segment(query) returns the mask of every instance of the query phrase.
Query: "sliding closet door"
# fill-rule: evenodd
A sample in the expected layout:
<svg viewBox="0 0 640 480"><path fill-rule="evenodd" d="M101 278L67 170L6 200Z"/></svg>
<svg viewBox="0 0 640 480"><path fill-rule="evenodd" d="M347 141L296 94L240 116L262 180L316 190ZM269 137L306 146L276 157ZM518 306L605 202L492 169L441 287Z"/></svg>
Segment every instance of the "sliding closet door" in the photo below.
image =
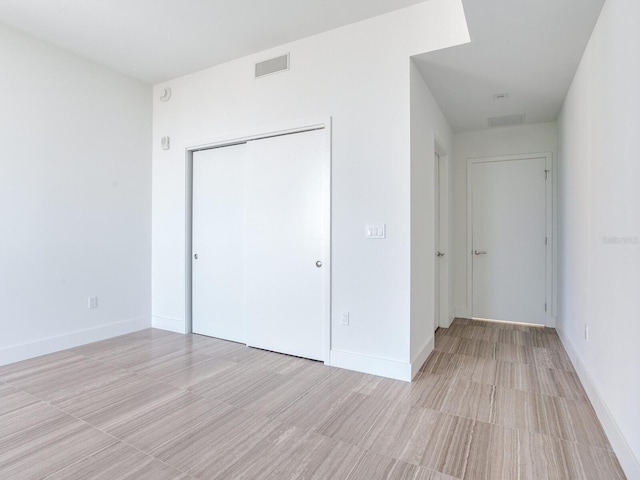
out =
<svg viewBox="0 0 640 480"><path fill-rule="evenodd" d="M251 141L247 144L246 177L246 243L247 345L319 360L323 360L324 278L330 260L324 258L325 226L323 185L324 173L324 131L320 130Z"/></svg>
<svg viewBox="0 0 640 480"><path fill-rule="evenodd" d="M194 333L245 343L245 296L245 173L244 162L247 148L245 144L194 152L193 157L193 202L192 315L192 329Z"/></svg>

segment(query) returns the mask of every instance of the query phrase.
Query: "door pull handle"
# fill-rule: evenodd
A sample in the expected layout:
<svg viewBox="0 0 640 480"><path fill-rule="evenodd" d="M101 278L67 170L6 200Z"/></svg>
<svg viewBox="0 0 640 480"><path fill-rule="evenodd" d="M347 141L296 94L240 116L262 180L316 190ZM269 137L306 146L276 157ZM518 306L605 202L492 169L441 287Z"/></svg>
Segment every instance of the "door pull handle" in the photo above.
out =
<svg viewBox="0 0 640 480"><path fill-rule="evenodd" d="M476 249L473 253L475 254L473 255L485 255L488 253L485 251L481 251Z"/></svg>

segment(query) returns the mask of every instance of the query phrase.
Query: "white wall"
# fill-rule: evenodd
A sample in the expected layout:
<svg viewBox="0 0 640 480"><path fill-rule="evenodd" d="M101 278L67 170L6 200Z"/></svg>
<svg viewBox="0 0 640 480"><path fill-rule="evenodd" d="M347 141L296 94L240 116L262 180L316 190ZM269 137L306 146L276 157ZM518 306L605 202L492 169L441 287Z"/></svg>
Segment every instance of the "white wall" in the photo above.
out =
<svg viewBox="0 0 640 480"><path fill-rule="evenodd" d="M403 378L410 375L410 56L469 40L460 1L433 0L396 12L357 23L155 86L153 176L153 325L183 332L188 305L185 301L185 227L185 148L192 145L303 122L305 118L320 121L333 117L332 158L332 364ZM256 80L253 76L254 63L290 51L292 70ZM387 223L387 240L364 240L364 226L368 223ZM174 95L166 104L157 101L161 88L171 86ZM172 149L160 151L160 137L171 136ZM350 325L344 328L339 321L341 312L350 311Z"/></svg>
<svg viewBox="0 0 640 480"><path fill-rule="evenodd" d="M560 285L559 328L563 340L628 478L640 479L640 347L640 322L637 315L640 310L640 118L640 58L637 47L640 43L640 4L635 0L607 0L566 99L559 121L559 199L560 251L559 279ZM585 328L588 324L589 340L585 341Z"/></svg>
<svg viewBox="0 0 640 480"><path fill-rule="evenodd" d="M2 105L0 109L0 217L2 221L0 240L0 299L2 322L0 341L0 364L7 363L150 326L151 160L151 88L4 27L0 27L0 52ZM87 303L89 296L99 296L99 308L89 311Z"/></svg>
<svg viewBox="0 0 640 480"><path fill-rule="evenodd" d="M450 168L449 156L452 151L452 130L414 63L412 61L411 66L411 269L411 358L413 366L419 368L433 349L434 333L437 321L434 317L435 263L435 238L434 234L435 214L435 183L438 179L434 178L434 154L437 147ZM449 272L446 267L448 258L445 254L444 261L439 260L443 269L441 291L442 307L448 311L448 317L452 317L452 311L449 300ZM444 180L440 197L442 202L447 206L449 170L447 169L439 173ZM447 218L443 218L441 227L443 232L441 249L448 252Z"/></svg>
<svg viewBox="0 0 640 480"><path fill-rule="evenodd" d="M467 257L468 253L467 242L467 159L472 158L490 157L517 154L522 154L551 152L555 158L557 143L557 126L555 122L547 123L496 128L478 131L458 133L454 135L453 146L453 204L453 231L455 232L453 249L453 294L454 312L457 317L466 317L470 316L467 306ZM552 310L556 302L552 302Z"/></svg>

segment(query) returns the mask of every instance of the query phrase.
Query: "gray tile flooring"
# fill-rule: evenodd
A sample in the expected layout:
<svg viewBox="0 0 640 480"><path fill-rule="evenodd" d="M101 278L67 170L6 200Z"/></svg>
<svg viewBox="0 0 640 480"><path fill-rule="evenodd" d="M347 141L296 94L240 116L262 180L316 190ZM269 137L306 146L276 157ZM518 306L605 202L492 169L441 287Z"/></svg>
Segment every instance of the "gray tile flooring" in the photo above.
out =
<svg viewBox="0 0 640 480"><path fill-rule="evenodd" d="M483 479L624 479L622 471L554 329L456 319L451 328L437 331L436 349L415 380L408 383L324 366L320 363L268 352L198 335L182 335L150 329L26 361L0 367L0 479L129 479L133 480L194 479L398 479L409 480Z"/></svg>

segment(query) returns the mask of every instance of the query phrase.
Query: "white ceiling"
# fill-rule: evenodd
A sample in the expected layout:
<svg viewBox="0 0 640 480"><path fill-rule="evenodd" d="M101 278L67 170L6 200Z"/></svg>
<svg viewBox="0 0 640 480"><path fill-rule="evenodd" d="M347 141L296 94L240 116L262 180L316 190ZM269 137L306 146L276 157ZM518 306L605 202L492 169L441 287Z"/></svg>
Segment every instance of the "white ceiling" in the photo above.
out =
<svg viewBox="0 0 640 480"><path fill-rule="evenodd" d="M148 83L154 84L318 33L418 3L422 0L179 0L0 0L0 22L69 51ZM553 121L557 116L604 0L463 0L472 43L416 56L415 61L455 132L487 129L489 117L525 114L526 124ZM508 92L509 99L494 102L491 95Z"/></svg>
<svg viewBox="0 0 640 480"><path fill-rule="evenodd" d="M425 54L415 57L416 63L429 87L455 132L489 129L488 118L501 116L525 114L525 123L530 124L556 120L569 87L603 4L605 0L462 0L472 42L466 44ZM509 99L496 101L491 96L508 92Z"/></svg>
<svg viewBox="0 0 640 480"><path fill-rule="evenodd" d="M0 23L24 32L47 42L148 83L153 84L213 66L230 60L418 3L423 0L136 0L0 0Z"/></svg>

